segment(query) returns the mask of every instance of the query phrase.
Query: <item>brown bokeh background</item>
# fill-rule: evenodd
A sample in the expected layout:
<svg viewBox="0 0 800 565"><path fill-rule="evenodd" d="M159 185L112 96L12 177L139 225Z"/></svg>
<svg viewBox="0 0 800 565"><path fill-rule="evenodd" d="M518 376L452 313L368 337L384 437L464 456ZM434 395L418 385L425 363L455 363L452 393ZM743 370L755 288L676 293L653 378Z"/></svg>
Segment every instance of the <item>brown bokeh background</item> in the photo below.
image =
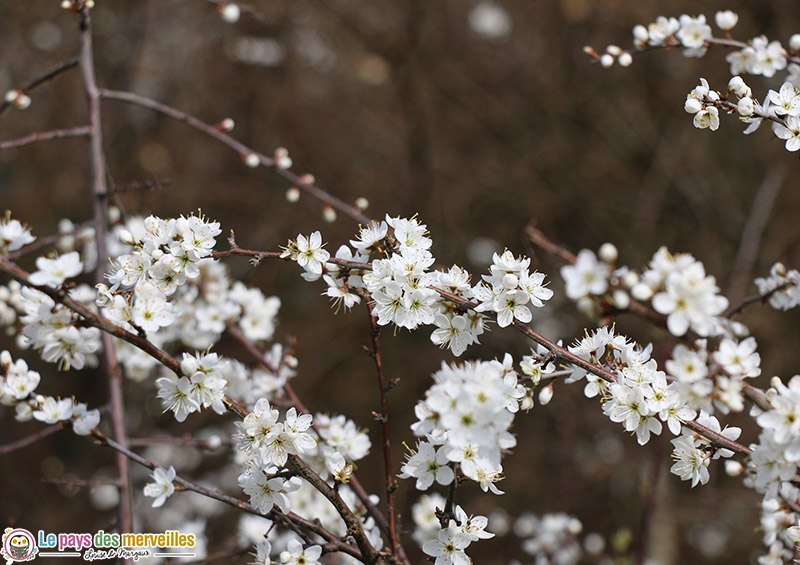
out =
<svg viewBox="0 0 800 565"><path fill-rule="evenodd" d="M797 225L800 195L794 188L798 162L768 130L744 137L737 119L726 118L717 133L695 130L681 104L701 75L722 90L730 78L722 49L713 49L703 60L686 59L678 52L656 52L636 57L632 67L603 69L584 56L583 45L629 44L632 25L699 9L695 1L497 0L512 19L509 35L490 40L471 31L467 16L478 1L251 0L255 12L234 25L223 23L212 4L201 0L99 1L94 13L97 74L102 87L139 92L213 123L233 117L237 139L267 154L280 145L290 149L296 172L312 172L320 185L347 202L367 196L370 216L419 214L430 230L440 264L459 263L477 274L487 267L486 248L528 254L549 277L557 296L532 324L551 338L572 342L591 323L565 301L557 261L534 250L523 235L530 221L573 251L611 241L620 248L620 262L642 267L659 245L695 254L734 302L754 292L752 278L765 275L773 261L800 266ZM760 549L756 495L713 465L711 484L693 490L668 473L670 446L666 435L642 448L601 414L597 401L583 399L580 387L557 386L553 403L516 417L519 445L506 460L505 496L498 499L467 486L461 499L470 512L485 513L502 504L510 513L567 511L610 539L629 529L636 550L645 514L651 518L649 552L662 563L750 563ZM199 209L235 231L242 247L274 249L298 234L321 229L331 251L351 237L358 226L346 217L325 225L319 203L304 195L296 205L285 201L286 184L266 169L248 169L234 152L191 129L145 110L110 101L103 103L105 145L111 180L120 184L157 177L173 181L163 190L126 193L117 202L126 213L172 216ZM379 445L379 430L369 414L379 406L373 366L363 349L369 338L365 309L333 315L320 285L304 283L293 265L269 262L253 270L245 260L228 260L232 275L283 299L278 337L296 336L300 365L295 387L314 411L341 412L370 428L373 445ZM92 507L85 489L67 494L39 477L68 474L84 478L111 472L111 456L66 433L3 458L0 516L32 529L87 531L113 527L114 513ZM40 235L54 232L61 217L83 222L92 215L87 142L68 139L0 153L0 208L9 208ZM5 92L78 53L77 18L52 0L5 1L2 5L0 91ZM401 459L400 441L411 441L412 406L430 384L429 376L449 355L428 342L428 332L383 331L384 362L388 375L402 380L390 396L396 469ZM28 111L11 110L0 118L0 139L86 123L85 101L78 72L73 70L34 91ZM765 385L771 375L792 376L797 368L798 315L754 306L742 317L759 341ZM788 1L704 3L705 14L729 7L741 14L735 37L745 39L761 33L784 41L799 28L800 7ZM131 434L184 433L193 426L175 426L168 417L142 418L157 409L150 385L125 384L132 403ZM38 363L48 393L76 389L95 405L106 401L102 375L57 374ZM465 358L528 354L530 344L514 332L494 329ZM500 538L472 546L475 563L503 562L521 554L516 540ZM655 340L658 360L669 356L669 338L630 317L621 317L617 328L643 343ZM234 523L230 513L212 517L208 530L214 548L226 544ZM370 492L382 493L381 456L376 450L361 468ZM37 423L17 424L6 410L0 432L2 444L37 430ZM754 208L768 213L766 225L742 239ZM745 416L725 420L744 425L743 442L754 441L758 432ZM398 496L405 515L417 493L405 482ZM748 81L759 96L780 83L752 76ZM198 478L226 459L218 454L194 470ZM754 205L777 182L780 186L772 206ZM758 251L751 262L738 253L743 241ZM148 505L137 493L137 508L145 513Z"/></svg>

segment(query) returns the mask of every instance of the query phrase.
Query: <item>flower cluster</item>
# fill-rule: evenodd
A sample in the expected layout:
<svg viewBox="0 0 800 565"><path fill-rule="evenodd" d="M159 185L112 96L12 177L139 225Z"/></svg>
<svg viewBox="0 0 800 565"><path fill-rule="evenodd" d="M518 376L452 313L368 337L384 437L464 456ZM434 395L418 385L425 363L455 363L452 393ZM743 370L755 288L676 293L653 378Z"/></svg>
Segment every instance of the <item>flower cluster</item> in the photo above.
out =
<svg viewBox="0 0 800 565"><path fill-rule="evenodd" d="M776 263L771 267L769 276L762 278L756 278L754 282L758 289L759 294L763 296L769 295L768 303L774 308L785 311L800 305L800 272L794 269L789 270L781 263Z"/></svg>
<svg viewBox="0 0 800 565"><path fill-rule="evenodd" d="M416 488L426 491L435 481L443 486L454 480L456 467L466 477L478 483L484 491L490 490L496 494L503 494L495 485L502 477L501 455L516 445L516 438L508 431L519 408L519 400L526 395L525 387L518 383L511 357L507 355L502 364L498 361L471 362L460 365L444 365L432 376L435 382L415 409L418 421L411 426L416 436L423 438L402 467L401 478L416 478Z"/></svg>
<svg viewBox="0 0 800 565"><path fill-rule="evenodd" d="M158 387L158 397L161 398L166 411L173 411L177 422L183 422L189 414L205 408L211 408L217 413L222 415L225 411L224 398L227 382L223 375L226 369L227 361L221 360L216 353L198 354L193 356L184 352L181 364L182 377L172 373L155 381Z"/></svg>
<svg viewBox="0 0 800 565"><path fill-rule="evenodd" d="M527 513L518 517L514 524L514 531L519 537L524 538L522 545L523 550L534 559L535 564L557 563L561 565L574 565L578 563L582 555L581 547L578 536L583 530L583 524L576 518L565 513L545 514L540 517Z"/></svg>
<svg viewBox="0 0 800 565"><path fill-rule="evenodd" d="M393 325L411 330L426 325L437 326L430 337L432 341L459 356L484 332L485 321L481 312L495 313L499 327L506 327L516 320L527 324L532 318L531 308L543 306L545 300L552 298L552 291L544 285L545 274L529 271L530 259L516 256L510 251L494 255L490 272L475 287L470 284L471 276L466 270L454 265L449 270L429 271L435 260L430 250L433 241L427 236L427 227L416 220L386 216L385 221L363 227L355 240L350 241L351 247L341 246L332 261L318 231L289 242L282 255L296 261L305 271L302 278L312 281L322 277L328 285L325 294L348 309L361 300L361 293L365 290L371 296L378 325ZM444 293L465 301L478 303L473 307L466 307L443 298ZM374 252L381 256L365 263Z"/></svg>

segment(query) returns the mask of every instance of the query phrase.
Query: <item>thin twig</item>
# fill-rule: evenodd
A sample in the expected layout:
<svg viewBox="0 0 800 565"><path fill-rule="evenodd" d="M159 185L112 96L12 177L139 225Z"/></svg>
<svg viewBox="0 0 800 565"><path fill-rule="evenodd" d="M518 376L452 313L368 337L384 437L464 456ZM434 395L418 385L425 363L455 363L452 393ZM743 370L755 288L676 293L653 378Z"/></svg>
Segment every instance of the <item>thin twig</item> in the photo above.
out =
<svg viewBox="0 0 800 565"><path fill-rule="evenodd" d="M300 176L288 170L276 167L273 159L248 147L213 125L208 124L191 115L143 96L133 93L102 89L100 93L101 97L110 100L115 100L147 108L184 123L219 141L237 152L243 159L251 155L255 155L261 165L273 169L275 173L294 185L310 194L319 200L328 204L362 224L368 224L371 220L356 207L347 203L315 185L304 181Z"/></svg>
<svg viewBox="0 0 800 565"><path fill-rule="evenodd" d="M8 454L33 444L62 430L67 427L66 423L62 422L56 425L49 426L20 439L0 446L0 456Z"/></svg>
<svg viewBox="0 0 800 565"><path fill-rule="evenodd" d="M329 544L333 544L337 550L348 554L360 560L362 555L358 549L347 543L316 523L307 520L291 512L285 514L274 508L269 512L265 514L249 503L223 493L218 489L211 489L177 475L173 482L185 490L194 492L219 501L254 515L265 517L285 524L289 522L323 537ZM96 431L92 434L100 443L120 453L129 459L147 468L154 470L161 467L155 463L144 458L128 449L101 433Z"/></svg>
<svg viewBox="0 0 800 565"><path fill-rule="evenodd" d="M27 93L44 83L56 77L57 75L78 65L78 59L74 59L63 63L29 82L19 90L24 93ZM0 115L12 105L12 103L4 100L0 101Z"/></svg>
<svg viewBox="0 0 800 565"><path fill-rule="evenodd" d="M388 534L393 556L395 560L399 559L396 510L394 492L398 486L393 474L391 455L389 431L389 421L386 395L387 391L387 384L384 378L379 337L380 329L375 318L370 300L368 298L367 305L370 321L370 335L372 347L369 352L375 364L381 405L380 421L382 428L382 432L386 490L388 511Z"/></svg>
<svg viewBox="0 0 800 565"><path fill-rule="evenodd" d="M121 185L117 184L113 184L109 191L115 194L143 190L154 190L161 189L173 183L171 179L162 179L154 178L146 181L135 181Z"/></svg>
<svg viewBox="0 0 800 565"><path fill-rule="evenodd" d="M93 50L90 7L85 5L81 7L80 20L80 63L82 79L87 98L91 154L92 182L94 197L93 210L97 264L95 271L95 282L99 284L104 282L104 271L107 261L106 237L108 221L107 213L108 185L106 177L107 163L104 152L99 90L96 79ZM102 337L104 364L108 381L111 407L111 421L114 438L121 445L126 448L127 438L121 367L118 362L110 334L103 332ZM118 511L120 531L124 533L133 532L133 514L129 462L123 454L117 454L116 465L120 483L119 488L120 501Z"/></svg>
<svg viewBox="0 0 800 565"><path fill-rule="evenodd" d="M727 290L727 295L732 299L739 300L744 294L750 280L752 269L758 253L762 235L768 223L773 206L785 179L785 174L782 170L768 169L750 208L750 213L742 230L738 249L732 267Z"/></svg>
<svg viewBox="0 0 800 565"><path fill-rule="evenodd" d="M24 147L38 142L69 138L84 137L88 137L91 129L87 126L78 126L73 128L53 130L34 133L15 139L0 142L0 150Z"/></svg>
<svg viewBox="0 0 800 565"><path fill-rule="evenodd" d="M771 296L787 288L795 285L793 281L789 281L784 283L764 294L759 294L750 296L744 299L741 303L722 314L721 316L729 319L742 311L746 307L752 304L759 303L766 304Z"/></svg>

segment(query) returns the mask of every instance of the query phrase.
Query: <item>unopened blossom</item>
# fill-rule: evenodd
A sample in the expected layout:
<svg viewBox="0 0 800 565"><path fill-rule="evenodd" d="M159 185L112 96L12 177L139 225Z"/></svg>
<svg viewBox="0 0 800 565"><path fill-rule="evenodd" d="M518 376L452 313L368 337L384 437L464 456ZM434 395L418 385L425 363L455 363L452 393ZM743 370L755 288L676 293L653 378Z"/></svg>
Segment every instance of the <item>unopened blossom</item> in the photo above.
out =
<svg viewBox="0 0 800 565"><path fill-rule="evenodd" d="M730 10L725 10L715 12L715 23L720 29L727 32L734 28L738 22L738 14Z"/></svg>

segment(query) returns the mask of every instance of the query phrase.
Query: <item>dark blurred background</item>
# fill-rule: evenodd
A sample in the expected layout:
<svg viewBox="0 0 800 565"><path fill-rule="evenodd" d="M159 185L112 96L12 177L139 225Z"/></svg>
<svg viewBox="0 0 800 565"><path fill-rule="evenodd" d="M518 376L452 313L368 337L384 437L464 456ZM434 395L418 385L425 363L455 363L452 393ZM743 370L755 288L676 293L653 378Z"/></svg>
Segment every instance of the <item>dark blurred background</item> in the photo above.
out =
<svg viewBox="0 0 800 565"><path fill-rule="evenodd" d="M655 52L636 57L631 68L601 69L582 52L582 46L630 45L633 25L698 10L698 2L556 0L438 1L252 0L238 24L224 23L213 4L202 0L99 1L93 13L97 72L100 86L144 94L212 123L233 117L237 139L269 155L278 145L289 148L297 173L313 172L319 185L346 201L369 198L369 216L418 214L434 238L433 252L442 265L456 263L480 274L495 250L529 254L537 268L549 274L556 297L532 324L551 338L572 342L590 322L565 301L557 261L533 249L523 234L530 221L573 251L611 241L620 248L620 262L640 268L660 245L695 254L734 303L755 291L751 281L778 260L799 267L797 161L766 128L746 138L736 118L724 118L718 132L694 130L682 102L701 76L723 91L730 77L722 49L714 48L701 60L683 58L679 52ZM645 515L650 517L649 553L661 563L750 563L761 550L757 496L713 464L711 483L695 490L668 473L670 447L668 434L642 448L602 415L597 401L583 399L581 386L560 386L551 405L516 417L519 445L506 460L505 496L498 499L467 486L461 499L468 511L484 514L501 505L511 514L566 511L578 517L587 531L621 539L631 533L630 553L637 551ZM273 250L298 234L320 229L331 252L353 235L358 226L345 216L325 225L320 203L304 195L296 205L285 201L286 184L266 169L247 169L235 152L185 126L142 109L107 100L102 107L110 179L119 184L156 178L172 180L163 190L126 193L117 202L126 213L173 216L199 209L236 232L241 247ZM362 348L370 340L365 308L334 316L319 284L303 283L293 265L269 262L254 270L243 260L227 260L232 275L283 299L277 339L296 336L299 373L294 385L312 411L341 412L370 428L373 445L379 445L379 429L370 419L378 404L373 364ZM0 514L34 530L79 531L113 527L114 511L102 510L83 488L74 492L40 481L43 476L91 477L112 472L112 457L65 433L5 457L0 467L4 494ZM54 232L61 217L80 222L92 216L87 141L66 139L0 153L0 204L43 235ZM2 1L0 93L78 54L77 18L54 0ZM396 469L402 460L400 441L411 441L412 406L430 384L430 374L452 356L429 343L427 331L412 333L383 331L384 364L389 376L403 379L390 396ZM10 110L0 118L0 139L86 123L85 98L75 69L34 91L28 111ZM790 377L797 369L798 314L754 306L742 317L758 340L764 374L755 384L766 385L770 376ZM743 40L762 33L784 42L800 28L800 4L786 1L702 3L708 19L719 9L733 9L741 15L734 36ZM468 358L527 355L531 344L514 332L495 329L464 355ZM97 405L106 401L103 379L82 374L53 375L51 367L38 366L45 376L44 392L79 389ZM517 542L500 537L469 549L476 563L498 562L522 556ZM755 200L774 197L774 204L755 206L769 218L743 241L758 252L753 260L739 252ZM185 433L164 415L147 424L133 413L132 434ZM616 327L641 342L664 339L666 334L623 316ZM370 492L382 493L381 454L375 449L360 473ZM231 513L209 518L210 544L224 545L232 530ZM37 430L38 423L17 424L7 410L0 431L2 444ZM128 382L127 397L159 414L151 386ZM781 84L777 79L747 78L757 97ZM406 521L416 493L404 482L399 495ZM746 425L741 441L754 441L758 432L745 416L725 420ZM224 455L198 466L196 476L223 461ZM669 346L655 347L660 362L669 354ZM137 510L149 507L137 488ZM147 476L137 471L138 488Z"/></svg>

